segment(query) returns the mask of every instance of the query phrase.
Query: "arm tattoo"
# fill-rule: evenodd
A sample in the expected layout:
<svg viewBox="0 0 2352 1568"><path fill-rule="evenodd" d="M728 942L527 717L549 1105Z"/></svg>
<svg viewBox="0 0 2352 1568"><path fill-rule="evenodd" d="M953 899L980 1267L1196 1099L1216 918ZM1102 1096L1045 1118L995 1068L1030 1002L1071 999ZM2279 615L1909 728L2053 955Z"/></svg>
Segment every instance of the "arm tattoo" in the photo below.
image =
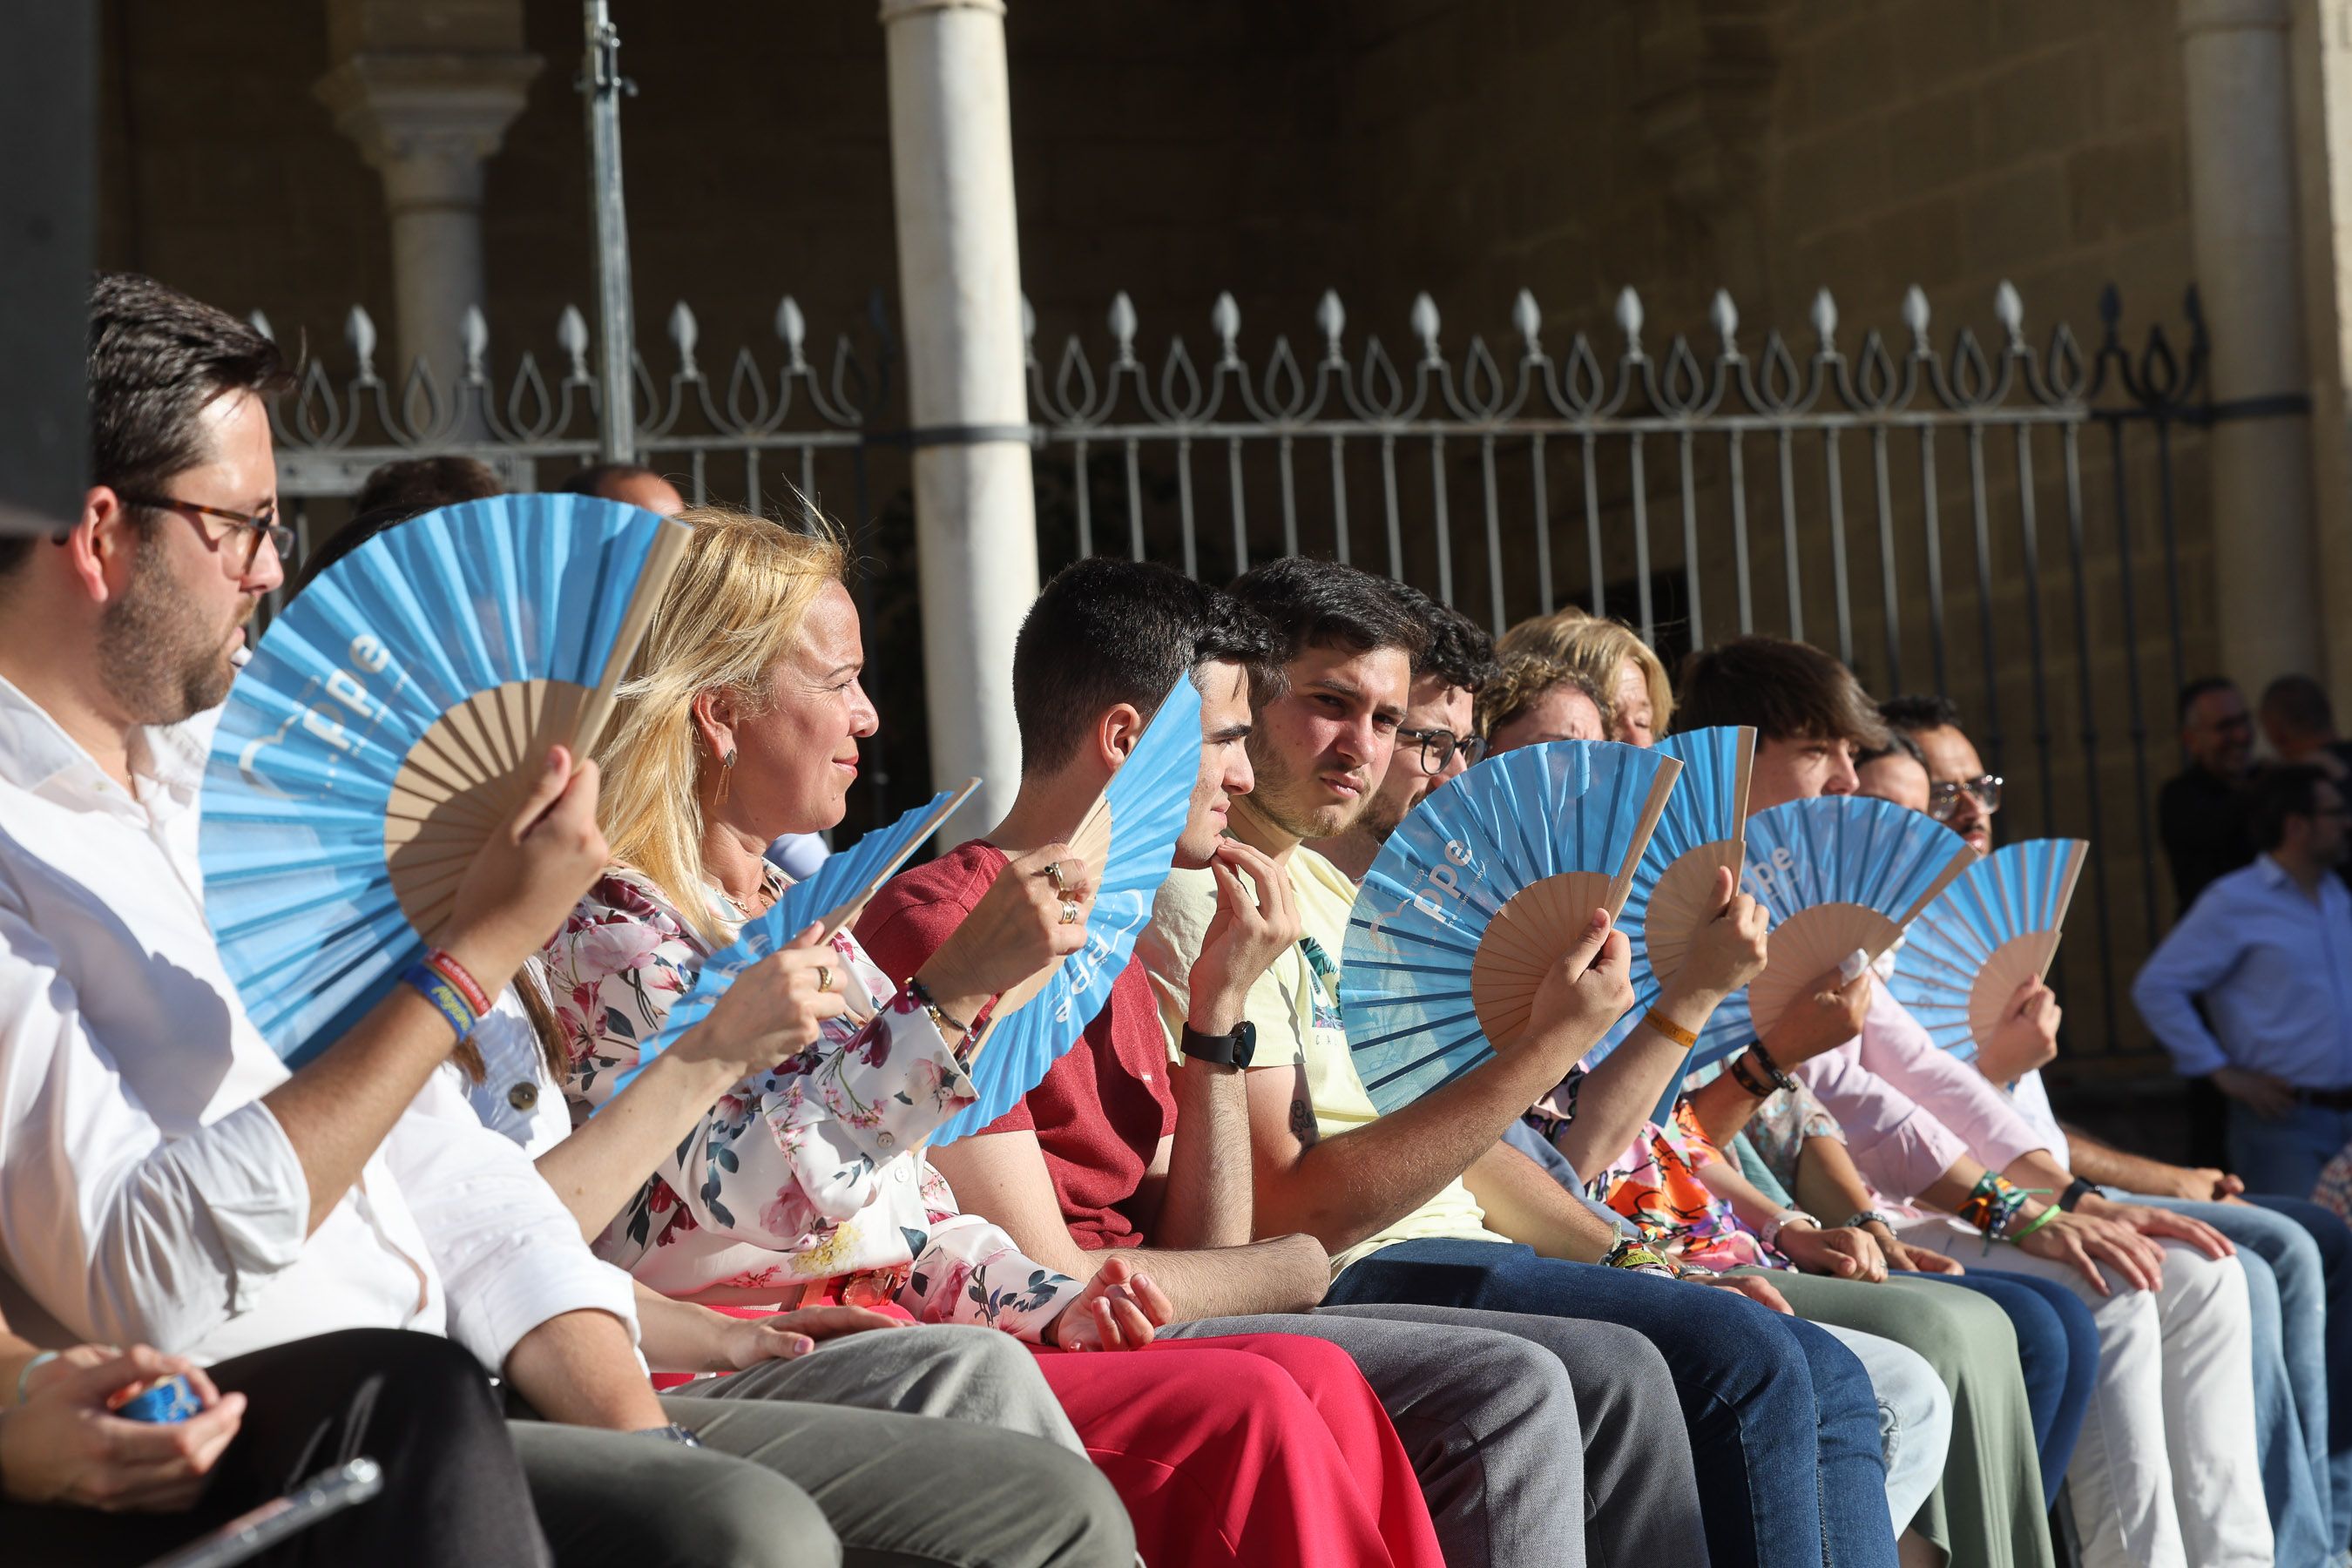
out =
<svg viewBox="0 0 2352 1568"><path fill-rule="evenodd" d="M1301 1147L1312 1146L1317 1142L1319 1135L1315 1116L1303 1090L1295 1096L1290 1104L1290 1129Z"/></svg>

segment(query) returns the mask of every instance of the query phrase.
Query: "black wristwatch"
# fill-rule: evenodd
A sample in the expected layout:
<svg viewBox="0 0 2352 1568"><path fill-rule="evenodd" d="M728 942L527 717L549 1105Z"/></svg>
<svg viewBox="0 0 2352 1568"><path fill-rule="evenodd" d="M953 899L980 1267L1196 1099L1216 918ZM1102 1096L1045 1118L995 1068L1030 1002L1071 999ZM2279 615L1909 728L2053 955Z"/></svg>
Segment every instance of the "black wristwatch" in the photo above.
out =
<svg viewBox="0 0 2352 1568"><path fill-rule="evenodd" d="M1180 1048L1185 1057L1241 1069L1250 1067L1255 1052L1256 1032L1253 1022L1244 1019L1229 1035L1208 1035L1198 1032L1187 1026L1181 1031Z"/></svg>
<svg viewBox="0 0 2352 1568"><path fill-rule="evenodd" d="M2057 1206L2063 1211L2072 1213L2083 1198L2097 1191L2093 1184L2078 1176L2074 1180L2059 1197Z"/></svg>

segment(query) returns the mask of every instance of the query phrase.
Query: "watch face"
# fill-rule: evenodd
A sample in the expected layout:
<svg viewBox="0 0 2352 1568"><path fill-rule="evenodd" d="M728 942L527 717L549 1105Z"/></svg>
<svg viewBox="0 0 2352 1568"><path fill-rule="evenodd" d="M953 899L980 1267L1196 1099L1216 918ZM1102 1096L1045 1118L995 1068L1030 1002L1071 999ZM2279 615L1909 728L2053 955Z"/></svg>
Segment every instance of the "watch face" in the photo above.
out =
<svg viewBox="0 0 2352 1568"><path fill-rule="evenodd" d="M1248 1068L1254 1057L1256 1031L1254 1023L1244 1019L1237 1027L1233 1036L1233 1063L1237 1068Z"/></svg>

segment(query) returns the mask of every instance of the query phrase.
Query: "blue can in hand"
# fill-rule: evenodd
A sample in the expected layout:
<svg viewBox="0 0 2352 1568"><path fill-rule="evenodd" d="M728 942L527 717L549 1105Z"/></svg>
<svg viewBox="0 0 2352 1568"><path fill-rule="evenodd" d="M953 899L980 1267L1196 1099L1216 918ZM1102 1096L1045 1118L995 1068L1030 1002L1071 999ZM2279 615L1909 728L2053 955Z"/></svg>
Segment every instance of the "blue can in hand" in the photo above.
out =
<svg viewBox="0 0 2352 1568"><path fill-rule="evenodd" d="M185 1421L202 1411L201 1403L184 1376L173 1375L161 1381L116 1409L114 1414L126 1419L162 1424L172 1424Z"/></svg>

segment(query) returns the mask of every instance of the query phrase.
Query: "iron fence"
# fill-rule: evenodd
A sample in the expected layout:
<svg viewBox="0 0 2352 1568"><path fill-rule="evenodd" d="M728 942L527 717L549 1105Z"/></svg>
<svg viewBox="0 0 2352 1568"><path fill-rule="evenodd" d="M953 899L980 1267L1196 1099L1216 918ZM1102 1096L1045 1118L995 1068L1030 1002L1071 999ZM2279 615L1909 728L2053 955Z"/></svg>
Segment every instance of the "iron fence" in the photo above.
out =
<svg viewBox="0 0 2352 1568"><path fill-rule="evenodd" d="M1621 293L1606 348L1578 330L1554 353L1544 311L1521 292L1500 354L1476 334L1449 354L1433 300L1412 302L1402 362L1370 332L1350 342L1342 300L1324 295L1304 358L1279 334L1253 360L1231 295L1211 307L1205 361L1177 334L1147 363L1133 303L1114 299L1100 347L1074 331L1046 355L1031 318L1029 373L1041 546L1047 566L1108 548L1219 578L1277 553L1323 552L1412 581L1495 626L1570 603L1629 619L1666 658L1734 632L1773 632L1831 645L1879 693L1929 688L1961 700L1994 772L2025 774L2011 795L2009 832L2077 834L2095 846L2072 960L2074 1052L2122 1056L2145 1042L2117 1005L2122 984L2162 925L2151 807L2156 780L2172 768L2170 694L2211 646L2199 570L2211 545L2181 528L2202 479L2206 338L2191 289L2179 339L2158 324L2127 343L2116 290L2103 293L2089 346L2063 321L2030 335L2022 300L2004 283L1984 326L1960 325L1939 345L1925 294L1908 291L1893 341L1874 329L1844 337L1836 302L1816 295L1801 347L1774 330L1744 338L1734 302L1717 293L1701 333L1653 339L1636 293ZM814 350L802 310L787 296L773 312L774 350L735 349L722 378L701 369L699 325L683 303L667 318L667 374L635 362L638 452L696 498L772 502L778 477L840 502L878 568L860 579L870 647L920 707L903 449L915 439L897 408L889 317L877 296L860 331ZM562 312L552 373L525 351L498 377L478 311L462 323L463 370L447 388L414 366L395 387L376 370L373 324L355 308L344 330L351 367L339 380L313 358L277 412L282 487L307 537L312 501L351 494L376 463L428 452L479 456L520 489L596 458L598 392L580 313ZM898 768L877 768L871 810L887 814L924 783L903 737Z"/></svg>

